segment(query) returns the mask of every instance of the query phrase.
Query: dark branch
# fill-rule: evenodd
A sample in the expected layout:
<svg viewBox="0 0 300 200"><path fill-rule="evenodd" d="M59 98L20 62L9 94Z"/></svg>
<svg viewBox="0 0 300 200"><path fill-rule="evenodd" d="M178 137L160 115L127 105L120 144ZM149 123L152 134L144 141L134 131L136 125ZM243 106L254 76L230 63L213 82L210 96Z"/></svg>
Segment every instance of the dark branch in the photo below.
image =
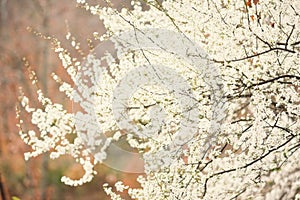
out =
<svg viewBox="0 0 300 200"><path fill-rule="evenodd" d="M292 140L297 136L295 135L291 135L293 136L280 145L271 149L266 153L256 159L255 159L247 164L243 166L226 170L218 172L213 174L207 178L206 179L204 185L204 190L203 197L204 197L207 191L207 184L210 179L216 176L221 175L223 174L232 172L240 169L244 169L254 164L259 161L260 161L266 157L271 153L283 147L289 143Z"/></svg>

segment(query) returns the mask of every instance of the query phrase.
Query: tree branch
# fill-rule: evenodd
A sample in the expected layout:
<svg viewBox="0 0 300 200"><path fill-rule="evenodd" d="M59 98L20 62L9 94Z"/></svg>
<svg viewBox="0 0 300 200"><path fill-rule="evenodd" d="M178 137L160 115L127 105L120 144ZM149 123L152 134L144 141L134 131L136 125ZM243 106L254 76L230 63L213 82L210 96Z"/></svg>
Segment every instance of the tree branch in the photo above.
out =
<svg viewBox="0 0 300 200"><path fill-rule="evenodd" d="M248 163L243 166L226 170L218 172L215 173L211 175L207 178L206 179L204 185L204 190L202 198L203 197L204 197L207 191L207 184L210 179L216 176L221 175L223 174L232 172L240 169L244 169L252 165L268 156L271 153L281 148L287 144L296 137L296 135L291 135L293 136L280 145L271 149L266 153L259 157Z"/></svg>

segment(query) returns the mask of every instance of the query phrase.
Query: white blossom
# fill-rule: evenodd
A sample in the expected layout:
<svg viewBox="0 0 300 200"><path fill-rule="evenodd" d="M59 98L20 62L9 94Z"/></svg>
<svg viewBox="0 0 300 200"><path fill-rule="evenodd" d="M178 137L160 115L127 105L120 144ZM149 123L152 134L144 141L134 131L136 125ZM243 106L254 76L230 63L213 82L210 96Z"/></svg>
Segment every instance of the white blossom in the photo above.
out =
<svg viewBox="0 0 300 200"><path fill-rule="evenodd" d="M98 163L103 163L110 154L106 151L118 141L125 138L131 147L141 153L144 163L145 175L138 178L141 188L130 188L121 182L115 182L116 193L107 183L103 185L105 192L113 199L122 199L119 193L126 192L134 199L299 199L300 178L299 161L300 102L299 97L300 76L299 71L299 55L300 5L298 1L263 0L235 1L219 0L211 1L185 0L145 1L150 9L145 10L139 1L131 1L132 9L124 8L120 11L111 7L91 6L82 0L76 2L102 20L107 31L103 36L94 31L93 36L100 42L100 48L91 53L80 62L69 54L58 41L54 40L54 49L61 61L63 66L74 82L74 86L59 79L58 75L53 75L54 80L60 83L60 91L82 107L69 114L60 104L54 103L43 95L42 91L38 90L38 99L44 105L42 109L31 108L27 97L23 95L20 99L21 104L27 112L31 114L31 122L38 127L40 133L20 131L20 136L24 142L32 147L32 152L25 153L25 160L49 151L52 159L68 154L84 167L85 173L79 181L63 176L62 182L75 186L91 181L96 172L92 168ZM108 39L115 44L115 51L101 54L102 46ZM67 37L75 49L81 45L68 33ZM157 30L165 31L167 40L160 40ZM172 36L177 34L181 35L181 40L171 41ZM133 34L125 42L122 36L127 33ZM75 135L74 142L67 139L69 134ZM187 41L195 45L183 48ZM196 51L197 44L205 53ZM157 76L168 77L164 79L155 78L155 71ZM185 84L189 86L189 90L183 91ZM187 110L185 105L194 105ZM205 60L205 64L196 61ZM178 134L183 129L185 134ZM150 66L157 70L151 71ZM125 84L128 90L123 90Z"/></svg>

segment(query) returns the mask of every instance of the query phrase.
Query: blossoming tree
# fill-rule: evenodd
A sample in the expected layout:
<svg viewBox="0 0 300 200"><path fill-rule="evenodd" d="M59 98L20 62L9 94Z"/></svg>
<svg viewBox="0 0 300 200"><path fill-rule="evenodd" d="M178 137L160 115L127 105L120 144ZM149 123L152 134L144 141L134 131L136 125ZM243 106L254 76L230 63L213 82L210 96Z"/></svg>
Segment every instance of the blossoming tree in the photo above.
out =
<svg viewBox="0 0 300 200"><path fill-rule="evenodd" d="M300 162L297 158L300 154L299 150L300 112L299 88L300 84L299 60L300 52L300 1L263 0L208 0L202 1L158 0L131 1L132 8L114 9L110 1L106 1L106 6L92 5L82 0L77 0L78 5L96 15L103 21L107 31L103 36L93 32L93 39L100 44L94 48L91 44L91 53L82 59L73 57L56 38L49 38L64 66L74 83L66 83L53 73L53 79L60 84L59 90L65 93L74 103L73 113L68 113L59 103L54 103L39 90L37 92L44 109L31 108L27 96L20 96L21 104L32 117L31 122L38 127L39 133L32 130L24 131L20 120L20 135L25 142L32 147L32 151L25 154L25 160L49 151L51 160L64 155L70 155L83 166L85 173L81 179L73 180L68 177L62 177L62 183L75 186L91 181L96 173L93 168L98 163L102 163L122 171L124 163L108 161L110 156L117 156L121 158L139 158L143 163L143 169L133 167L132 172L145 172L144 176L139 177L141 188L130 188L121 182L115 183L115 189L106 183L103 188L112 199L121 199L120 193L126 191L134 199L283 199L300 198ZM75 49L80 49L80 44L68 33L67 38ZM125 150L116 143L125 139L133 150ZM31 71L31 82L38 87L36 75Z"/></svg>

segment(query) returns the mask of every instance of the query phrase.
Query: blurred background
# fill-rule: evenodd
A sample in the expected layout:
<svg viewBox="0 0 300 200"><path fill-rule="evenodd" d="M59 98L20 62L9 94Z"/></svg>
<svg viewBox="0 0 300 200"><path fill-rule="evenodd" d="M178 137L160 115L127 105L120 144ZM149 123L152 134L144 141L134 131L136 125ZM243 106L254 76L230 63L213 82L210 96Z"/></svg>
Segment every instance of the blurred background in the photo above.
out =
<svg viewBox="0 0 300 200"><path fill-rule="evenodd" d="M52 50L50 42L43 39L28 31L26 27L30 27L46 35L53 36L59 39L66 48L70 46L65 37L68 30L78 39L85 55L89 54L89 48L87 44L87 38L91 38L94 31L101 33L105 31L100 20L83 9L76 7L76 0L0 0L0 68L1 72L0 81L0 200L17 199L27 200L32 199L42 200L49 199L97 199L104 200L109 198L103 193L102 184L106 182L113 185L118 179L133 187L139 187L139 184L135 181L138 174L123 173L104 166L97 166L98 174L92 182L76 188L67 186L60 182L61 175L67 175L73 178L79 178L83 173L81 166L74 163L72 159L67 157L56 160L49 160L46 154L25 162L23 154L31 149L19 138L15 111L15 107L18 103L19 87L22 87L25 94L31 100L30 105L37 108L42 106L36 101L36 90L28 79L28 73L22 61L23 56L27 58L31 66L37 74L40 86L45 94L54 101L69 107L70 103L64 94L58 92L58 85L52 79L50 75L53 71L65 80L69 80L60 63L57 56ZM130 6L130 0L114 0L114 6L119 9ZM29 118L25 116L25 129L32 129ZM105 5L104 1L92 1L89 3ZM124 193L124 198L129 199Z"/></svg>

